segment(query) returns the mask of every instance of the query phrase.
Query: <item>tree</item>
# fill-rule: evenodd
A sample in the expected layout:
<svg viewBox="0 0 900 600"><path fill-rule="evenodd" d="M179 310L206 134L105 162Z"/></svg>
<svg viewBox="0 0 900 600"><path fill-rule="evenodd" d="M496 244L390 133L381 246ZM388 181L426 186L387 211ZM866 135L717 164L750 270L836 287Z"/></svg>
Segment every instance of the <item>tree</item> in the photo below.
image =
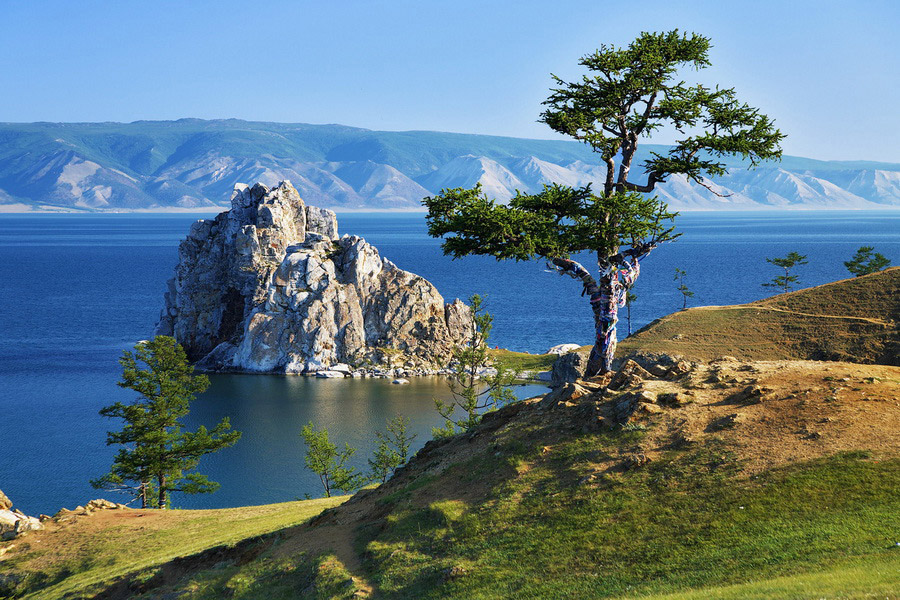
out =
<svg viewBox="0 0 900 600"><path fill-rule="evenodd" d="M793 290L792 285L799 282L799 277L790 274L790 270L796 266L807 264L806 255L800 255L796 252L791 251L785 258L765 258L769 263L784 269L784 275L774 277L771 282L763 283L764 287L781 289L784 293Z"/></svg>
<svg viewBox="0 0 900 600"><path fill-rule="evenodd" d="M348 493L356 490L366 484L366 478L354 468L346 465L357 450L345 443L344 450L338 451L337 446L330 441L328 432L326 428L317 431L312 422L302 427L300 434L307 448L305 456L305 464L312 472L319 476L325 492L326 497L331 497L332 489Z"/></svg>
<svg viewBox="0 0 900 600"><path fill-rule="evenodd" d="M241 437L241 432L231 431L227 416L209 432L203 425L195 432L184 431L180 420L188 414L190 402L209 385L208 377L195 374L183 348L172 337L158 336L152 340L137 343L134 354L126 350L119 361L123 368L122 380L117 385L137 392L141 395L131 404L117 402L100 410L100 414L107 417L124 419L125 424L122 431L107 433L107 445L122 445L115 457L110 472L91 483L94 487L129 493L141 500L142 509L149 505L164 509L172 492L180 492L190 494L215 492L219 484L198 473L187 472L196 467L202 456L232 445Z"/></svg>
<svg viewBox="0 0 900 600"><path fill-rule="evenodd" d="M675 268L674 282L675 281L679 283L677 290L683 295L683 305L682 310L686 310L687 299L694 296L694 292L690 290L684 281L686 273L683 269Z"/></svg>
<svg viewBox="0 0 900 600"><path fill-rule="evenodd" d="M579 189L553 184L536 194L519 193L505 206L485 197L480 188L443 190L438 196L424 198L430 235L444 238L443 251L455 258L476 254L519 260L545 258L558 272L580 279L590 302L597 336L587 367L587 376L610 371L615 350L617 313L640 272L640 261L657 246L678 237L671 223L675 216L657 197L644 196L672 175L679 174L711 190L704 177L725 174L724 156L740 155L754 167L762 160L780 158L783 136L770 119L756 109L738 101L732 89L685 85L678 73L686 67L707 68L710 39L697 34L680 34L677 30L666 33L643 33L625 49L605 45L579 61L591 73L570 84L553 75L558 88L552 89L540 120L556 131L582 141L599 153L606 172L597 194L590 185ZM641 163L647 182L635 183L632 170L639 141L664 126L672 126L681 136L665 155L654 151ZM599 281L570 255L587 250L596 256Z"/></svg>
<svg viewBox="0 0 900 600"><path fill-rule="evenodd" d="M879 253L874 253L874 247L868 246L863 246L858 249L850 261L843 262L848 271L857 277L880 271L890 266L891 261L883 255Z"/></svg>
<svg viewBox="0 0 900 600"><path fill-rule="evenodd" d="M456 365L453 374L448 377L448 383L451 393L451 399L445 402L435 398L436 409L445 421L444 427L433 427L432 432L435 438L445 437L453 434L460 430L464 431L479 423L481 412L488 408L498 408L514 401L515 397L509 386L514 381L514 373L498 371L491 374L492 361L489 356L487 343L492 326L493 317L482 308L483 299L475 293L469 300L473 318L468 341L465 345L454 349L453 354Z"/></svg>
<svg viewBox="0 0 900 600"><path fill-rule="evenodd" d="M376 432L376 448L373 454L373 458L368 460L373 480L384 483L396 469L406 463L409 457L410 446L416 435L409 435L407 431L409 423L409 417L398 416L394 419L388 421L386 433Z"/></svg>
<svg viewBox="0 0 900 600"><path fill-rule="evenodd" d="M632 336L632 318L631 309L632 305L638 298L636 294L627 289L625 297L626 314L627 318L627 336Z"/></svg>

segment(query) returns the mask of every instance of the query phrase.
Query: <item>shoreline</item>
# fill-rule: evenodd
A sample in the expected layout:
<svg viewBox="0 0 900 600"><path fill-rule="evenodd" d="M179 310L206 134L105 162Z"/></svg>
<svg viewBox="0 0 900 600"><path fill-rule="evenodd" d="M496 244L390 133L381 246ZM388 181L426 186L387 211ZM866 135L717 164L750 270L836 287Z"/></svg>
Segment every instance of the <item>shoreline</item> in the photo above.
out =
<svg viewBox="0 0 900 600"><path fill-rule="evenodd" d="M189 214L206 215L215 215L230 209L230 206L212 206L187 208L173 207L165 207L130 209L115 208L106 210L71 207L42 206L38 208L24 203L0 204L0 215L185 215ZM680 213L709 213L720 214L751 213L760 214L785 212L852 212L856 213L881 212L900 212L900 205L887 205L861 207L815 206L810 205L755 207L740 206L716 208L669 207ZM428 214L424 208L332 207L322 207L333 211L337 214L363 214L367 213L386 214Z"/></svg>

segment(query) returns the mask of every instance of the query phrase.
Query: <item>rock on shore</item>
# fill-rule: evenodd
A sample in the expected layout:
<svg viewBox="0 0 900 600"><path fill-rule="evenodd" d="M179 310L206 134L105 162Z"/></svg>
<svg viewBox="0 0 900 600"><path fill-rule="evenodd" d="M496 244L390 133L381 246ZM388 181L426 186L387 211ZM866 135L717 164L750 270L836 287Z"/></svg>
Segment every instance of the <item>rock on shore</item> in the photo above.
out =
<svg viewBox="0 0 900 600"><path fill-rule="evenodd" d="M435 287L423 278L398 268L361 237L346 235L338 238L337 218L332 211L306 205L287 180L272 190L261 184L236 186L231 200L232 208L211 220L196 221L179 248L179 263L165 295L165 306L155 333L174 336L201 370L285 373L311 373L330 370L333 365L346 364L356 369L374 369L380 364L427 372L447 365L453 345L463 343L471 321L470 309L458 300L446 305Z"/></svg>
<svg viewBox="0 0 900 600"><path fill-rule="evenodd" d="M4 541L11 540L29 531L44 529L38 518L30 517L19 511L12 508L13 504L11 500L0 490L0 541Z"/></svg>

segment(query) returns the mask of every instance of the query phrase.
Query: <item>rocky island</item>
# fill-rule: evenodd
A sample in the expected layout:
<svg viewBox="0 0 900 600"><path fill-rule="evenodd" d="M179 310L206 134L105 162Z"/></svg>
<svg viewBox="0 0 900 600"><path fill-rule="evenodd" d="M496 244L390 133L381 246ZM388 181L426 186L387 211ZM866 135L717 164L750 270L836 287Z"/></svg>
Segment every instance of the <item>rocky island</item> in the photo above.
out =
<svg viewBox="0 0 900 600"><path fill-rule="evenodd" d="M453 346L463 342L471 323L470 308L459 300L446 304L432 283L391 263L361 237L339 234L335 212L306 205L290 182L284 181L272 190L263 185L236 185L231 200L231 209L210 220L198 220L179 247L179 262L165 294L165 304L155 334L173 336L181 343L199 370L297 374L373 374L402 375L435 373L448 364Z"/></svg>

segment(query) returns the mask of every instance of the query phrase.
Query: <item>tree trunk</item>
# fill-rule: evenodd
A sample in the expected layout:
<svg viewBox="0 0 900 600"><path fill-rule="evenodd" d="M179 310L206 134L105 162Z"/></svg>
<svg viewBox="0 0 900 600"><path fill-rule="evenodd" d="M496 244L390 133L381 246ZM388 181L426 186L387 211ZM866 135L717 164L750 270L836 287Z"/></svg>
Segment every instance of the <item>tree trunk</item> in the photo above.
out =
<svg viewBox="0 0 900 600"><path fill-rule="evenodd" d="M141 509L147 509L148 493L148 482L141 482L140 487L140 491Z"/></svg>
<svg viewBox="0 0 900 600"><path fill-rule="evenodd" d="M585 378L611 371L617 342L616 331L618 308L624 305L628 290L632 287L640 272L638 259L634 258L629 263L621 254L610 258L610 264L619 264L617 268L609 268L602 276L599 284L582 265L572 260L556 258L551 261L559 270L581 279L584 286L584 293L588 296L593 313L596 333L595 340L588 362Z"/></svg>
<svg viewBox="0 0 900 600"><path fill-rule="evenodd" d="M158 501L159 509L166 509L166 498L167 494L166 485L166 479L164 475L160 475L158 478L158 484L159 488L158 493Z"/></svg>
<svg viewBox="0 0 900 600"><path fill-rule="evenodd" d="M601 278L597 293L590 298L594 318L596 333L595 342L589 358L585 376L589 377L611 371L617 342L616 327L620 292L624 295L625 291L619 289L616 273L612 273Z"/></svg>

